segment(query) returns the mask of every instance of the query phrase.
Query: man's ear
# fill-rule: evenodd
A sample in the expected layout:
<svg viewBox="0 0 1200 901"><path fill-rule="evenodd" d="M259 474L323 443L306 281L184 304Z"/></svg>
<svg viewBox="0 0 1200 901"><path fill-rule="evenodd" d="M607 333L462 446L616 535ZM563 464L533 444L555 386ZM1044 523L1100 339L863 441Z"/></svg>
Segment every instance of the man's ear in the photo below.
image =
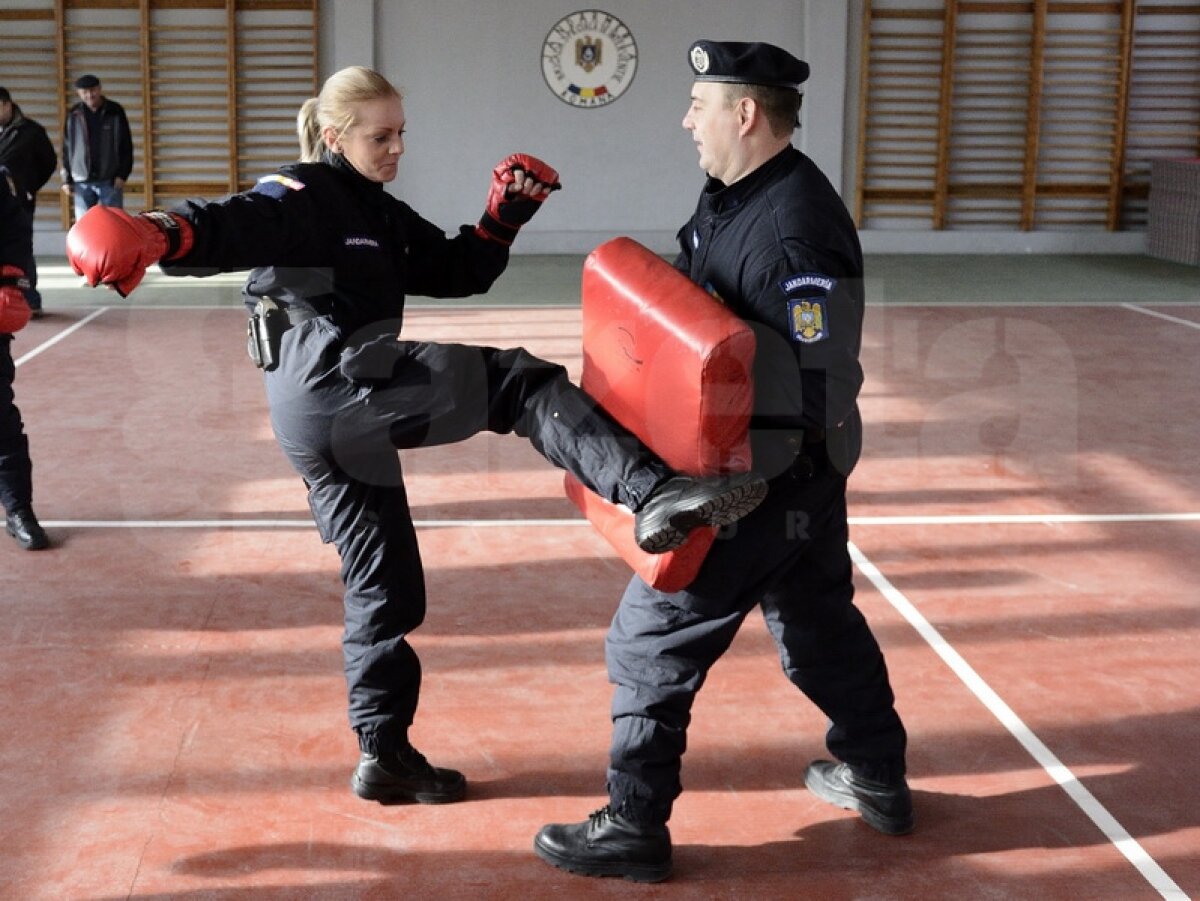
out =
<svg viewBox="0 0 1200 901"><path fill-rule="evenodd" d="M757 104L751 97L741 97L736 106L736 110L738 117L740 134L746 134L753 125L756 120L761 114Z"/></svg>

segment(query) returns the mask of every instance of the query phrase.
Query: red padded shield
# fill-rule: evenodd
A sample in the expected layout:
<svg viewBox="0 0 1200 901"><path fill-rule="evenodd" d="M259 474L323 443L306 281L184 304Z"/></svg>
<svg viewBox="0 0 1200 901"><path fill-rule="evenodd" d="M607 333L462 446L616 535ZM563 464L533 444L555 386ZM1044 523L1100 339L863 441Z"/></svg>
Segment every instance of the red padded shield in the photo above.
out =
<svg viewBox="0 0 1200 901"><path fill-rule="evenodd" d="M751 464L748 427L753 399L752 368L755 344L752 330L734 314L647 248L623 236L602 244L585 260L582 284L583 344L584 360L581 386L612 416L678 471L701 476L748 469ZM606 502L567 474L565 484L567 495L645 582L662 591L678 591L692 582L716 536L713 528L696 529L679 549L657 556L638 549L633 536L634 515L625 508Z"/></svg>

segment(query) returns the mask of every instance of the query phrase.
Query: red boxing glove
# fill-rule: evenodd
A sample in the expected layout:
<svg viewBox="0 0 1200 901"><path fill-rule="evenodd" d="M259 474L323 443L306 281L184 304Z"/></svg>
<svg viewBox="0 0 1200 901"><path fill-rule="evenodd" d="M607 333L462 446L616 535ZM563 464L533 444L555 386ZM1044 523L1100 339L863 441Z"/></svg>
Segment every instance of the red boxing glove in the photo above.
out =
<svg viewBox="0 0 1200 901"><path fill-rule="evenodd" d="M544 162L530 155L518 153L505 158L495 168L485 211L476 228L476 233L481 237L507 245L511 245L520 227L532 218L551 191L561 189L558 172ZM532 194L512 190L516 182L518 172L523 173L523 185L531 181L539 183L543 186Z"/></svg>
<svg viewBox="0 0 1200 901"><path fill-rule="evenodd" d="M171 260L184 256L192 247L194 236L191 224L180 216L159 210L153 210L132 216L120 208L97 206L90 208L72 227L67 236L67 256L76 273L84 276L92 287L101 284L112 285L122 297L127 296L141 281L148 267L162 260Z"/></svg>
<svg viewBox="0 0 1200 901"><path fill-rule="evenodd" d="M10 265L0 266L0 334L12 334L23 328L30 320L32 313L24 293L31 286L23 269Z"/></svg>

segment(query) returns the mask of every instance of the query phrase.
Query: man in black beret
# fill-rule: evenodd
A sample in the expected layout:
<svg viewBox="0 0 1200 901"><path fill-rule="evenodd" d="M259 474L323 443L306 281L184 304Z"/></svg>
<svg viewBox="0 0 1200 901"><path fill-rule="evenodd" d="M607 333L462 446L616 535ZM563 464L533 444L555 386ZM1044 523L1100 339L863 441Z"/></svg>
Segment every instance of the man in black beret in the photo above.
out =
<svg viewBox="0 0 1200 901"><path fill-rule="evenodd" d="M782 88L797 94L810 74L808 64L776 46L764 43L718 42L702 40L693 44L689 52L689 59L696 81L748 85L758 85Z"/></svg>
<svg viewBox="0 0 1200 901"><path fill-rule="evenodd" d="M104 95L100 79L90 73L76 79L74 84L79 101L70 108L65 119L63 131L62 164L63 192L73 196L76 220L94 205L123 207L123 189L133 167L133 150L132 137L126 114L122 106Z"/></svg>
<svg viewBox="0 0 1200 901"><path fill-rule="evenodd" d="M605 642L608 671L615 688L612 707L613 731L607 777L608 804L582 823L547 825L535 837L536 854L570 872L658 882L671 874L671 838L666 824L682 788L680 774L692 704L709 670L729 646L745 617L757 607L780 650L784 673L830 720L824 743L834 760L816 760L804 771L804 785L823 801L857 812L868 825L888 835L906 834L915 824L906 778L906 738L880 647L854 601L846 506L846 480L859 458L862 429L856 401L863 379L859 358L864 307L862 255L855 225L836 191L812 161L791 145L809 66L777 45L700 40L687 51L694 81L683 125L692 137L707 179L693 218L680 230L676 267L742 317L756 333L755 405L750 425L754 469L771 479L763 505L717 539L692 585L667 596L635 576L625 591Z"/></svg>

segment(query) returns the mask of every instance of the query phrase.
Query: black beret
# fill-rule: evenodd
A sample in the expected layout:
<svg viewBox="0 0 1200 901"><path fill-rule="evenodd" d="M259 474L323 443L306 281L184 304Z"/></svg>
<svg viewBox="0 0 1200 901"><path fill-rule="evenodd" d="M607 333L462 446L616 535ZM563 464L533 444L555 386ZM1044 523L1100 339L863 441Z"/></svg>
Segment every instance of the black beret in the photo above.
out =
<svg viewBox="0 0 1200 901"><path fill-rule="evenodd" d="M809 76L809 65L783 49L767 43L724 42L701 40L695 42L689 50L689 62L698 81L764 85L800 90L800 86Z"/></svg>
<svg viewBox="0 0 1200 901"><path fill-rule="evenodd" d="M74 83L75 88L82 89L94 88L100 85L100 80L95 76L91 74L86 74L79 77Z"/></svg>

